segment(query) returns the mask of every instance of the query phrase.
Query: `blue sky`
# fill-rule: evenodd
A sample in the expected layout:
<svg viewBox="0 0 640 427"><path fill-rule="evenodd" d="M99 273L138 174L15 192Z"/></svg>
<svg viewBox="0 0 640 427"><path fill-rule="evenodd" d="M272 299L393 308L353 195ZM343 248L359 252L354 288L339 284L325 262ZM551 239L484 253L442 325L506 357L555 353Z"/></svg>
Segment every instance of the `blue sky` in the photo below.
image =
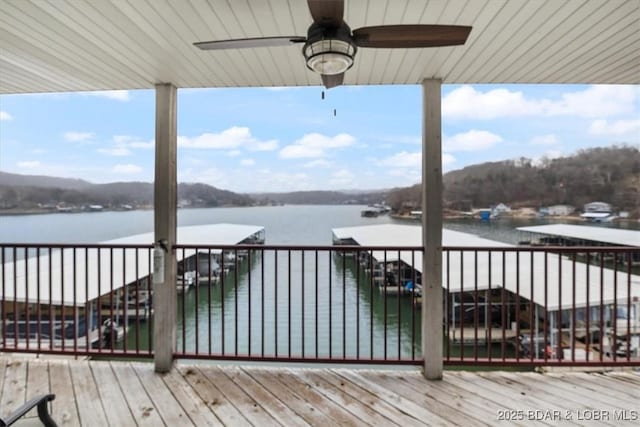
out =
<svg viewBox="0 0 640 427"><path fill-rule="evenodd" d="M325 91L325 100L321 98L322 88L180 89L178 100L178 181L183 182L204 182L220 188L241 192L284 191L326 189L375 189L412 185L420 181L421 86L344 87ZM535 159L572 154L583 148L623 144L640 147L640 88L636 86L538 85L444 85L443 90L443 168L447 171L482 162L525 157ZM153 181L154 90L0 96L0 171L80 178L93 182Z"/></svg>

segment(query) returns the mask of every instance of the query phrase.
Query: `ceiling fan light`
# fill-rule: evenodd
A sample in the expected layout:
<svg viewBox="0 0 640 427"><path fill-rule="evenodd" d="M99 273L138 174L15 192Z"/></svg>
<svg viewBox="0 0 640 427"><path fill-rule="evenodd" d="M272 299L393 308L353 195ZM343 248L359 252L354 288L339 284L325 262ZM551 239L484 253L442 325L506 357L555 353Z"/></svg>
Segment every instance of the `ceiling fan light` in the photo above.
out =
<svg viewBox="0 0 640 427"><path fill-rule="evenodd" d="M322 39L304 46L304 54L308 68L320 74L329 75L333 75L343 73L353 65L353 60L356 50L355 46L345 41L336 39Z"/></svg>

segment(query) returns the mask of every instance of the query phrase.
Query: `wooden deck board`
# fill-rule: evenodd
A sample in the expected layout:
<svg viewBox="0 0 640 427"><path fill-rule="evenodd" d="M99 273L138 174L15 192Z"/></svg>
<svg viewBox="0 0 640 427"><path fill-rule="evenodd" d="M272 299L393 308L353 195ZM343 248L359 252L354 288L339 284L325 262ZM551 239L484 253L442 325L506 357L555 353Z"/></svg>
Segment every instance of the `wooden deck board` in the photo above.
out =
<svg viewBox="0 0 640 427"><path fill-rule="evenodd" d="M3 414L8 414L12 412L24 403L26 398L27 362L16 360L6 365L2 396L0 400L0 406Z"/></svg>
<svg viewBox="0 0 640 427"><path fill-rule="evenodd" d="M214 366L206 369L200 369L204 376L208 378L243 416L252 424L256 426L279 426L280 424L254 399L252 391L248 390L244 390L227 377L219 368Z"/></svg>
<svg viewBox="0 0 640 427"><path fill-rule="evenodd" d="M189 385L178 371L175 369L168 373L159 375L165 384L166 388L170 390L174 398L186 413L187 413L193 424L199 427L204 426L218 427L224 425L215 415L211 410L206 402L202 400L193 388Z"/></svg>
<svg viewBox="0 0 640 427"><path fill-rule="evenodd" d="M276 395L270 392L248 375L240 368L229 367L219 371L227 375L238 387L246 392L267 412L280 424L289 426L308 426L308 423L294 411L279 400Z"/></svg>
<svg viewBox="0 0 640 427"><path fill-rule="evenodd" d="M32 395L50 392L57 394L52 406L52 416L59 426L173 426L330 425L360 426L365 425L461 425L470 426L493 425L637 425L638 420L621 421L611 418L597 422L575 418L583 412L604 411L612 417L620 413L637 417L640 411L640 373L629 371L598 373L560 372L547 373L446 371L442 381L428 382L417 371L329 368L280 368L216 366L202 363L195 365L179 364L168 374L156 374L151 363L130 362L13 358L0 355L0 414L5 414ZM560 419L533 419L529 418L500 421L499 414L508 411L559 411Z"/></svg>
<svg viewBox="0 0 640 427"><path fill-rule="evenodd" d="M70 363L69 366L78 408L81 425L104 426L108 426L108 415L106 414L101 401L97 386L94 380L90 365L87 363Z"/></svg>
<svg viewBox="0 0 640 427"><path fill-rule="evenodd" d="M339 420L334 419L322 412L296 393L293 387L287 385L271 375L268 369L252 369L245 373L262 386L266 390L268 390L282 402L287 405L310 425L331 425L338 424L342 425ZM341 419L348 423L349 417Z"/></svg>
<svg viewBox="0 0 640 427"><path fill-rule="evenodd" d="M28 365L27 376L26 399L30 399L36 396L49 393L50 388L48 366L44 363L38 363L30 362ZM37 417L37 409L33 408L25 417Z"/></svg>
<svg viewBox="0 0 640 427"><path fill-rule="evenodd" d="M71 377L68 361L52 361L48 363L51 392L55 394L56 398L52 403L52 407L51 412L54 419L59 426L68 426L73 427L81 425L77 406L77 400Z"/></svg>
<svg viewBox="0 0 640 427"><path fill-rule="evenodd" d="M92 362L90 365L103 405L107 401L109 405L104 407L108 414L108 421L113 425L131 425L135 420L117 380L109 364L98 362Z"/></svg>
<svg viewBox="0 0 640 427"><path fill-rule="evenodd" d="M152 401L146 393L130 363L115 362L111 362L111 366L126 399L130 410L138 426L148 426L153 427L165 425ZM153 369L150 364L149 369Z"/></svg>
<svg viewBox="0 0 640 427"><path fill-rule="evenodd" d="M171 392L165 385L160 375L156 375L154 371L150 369L148 364L142 364L138 363L132 365L142 385L164 422L168 426L182 426L186 427L193 424L191 420L180 405L175 405L175 400Z"/></svg>
<svg viewBox="0 0 640 427"><path fill-rule="evenodd" d="M252 426L249 423L236 408L204 375L200 370L193 367L179 368L184 378L191 386L206 404L221 421L224 425L243 426Z"/></svg>

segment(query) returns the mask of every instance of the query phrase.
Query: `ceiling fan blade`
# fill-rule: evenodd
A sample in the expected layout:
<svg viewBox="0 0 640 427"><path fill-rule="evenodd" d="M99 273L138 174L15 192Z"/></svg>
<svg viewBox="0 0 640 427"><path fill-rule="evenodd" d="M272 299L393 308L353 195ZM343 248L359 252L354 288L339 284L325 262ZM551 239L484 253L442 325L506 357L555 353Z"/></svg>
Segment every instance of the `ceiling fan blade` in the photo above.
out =
<svg viewBox="0 0 640 427"><path fill-rule="evenodd" d="M343 84L344 77L344 73L340 73L340 74L329 75L325 74L321 75L323 83L326 89L331 89L331 88L339 86Z"/></svg>
<svg viewBox="0 0 640 427"><path fill-rule="evenodd" d="M197 47L203 50L234 49L264 47L271 47L286 46L298 43L303 43L306 41L306 37L294 36L283 36L281 37L271 37L257 38L237 39L201 42L192 43Z"/></svg>
<svg viewBox="0 0 640 427"><path fill-rule="evenodd" d="M379 26L363 27L353 31L353 40L358 47L384 48L416 48L461 45L465 43L472 27L468 26L442 25L388 25L386 26Z"/></svg>
<svg viewBox="0 0 640 427"><path fill-rule="evenodd" d="M332 26L339 27L343 24L344 4L344 0L308 0L308 5L312 16L315 23L319 23Z"/></svg>

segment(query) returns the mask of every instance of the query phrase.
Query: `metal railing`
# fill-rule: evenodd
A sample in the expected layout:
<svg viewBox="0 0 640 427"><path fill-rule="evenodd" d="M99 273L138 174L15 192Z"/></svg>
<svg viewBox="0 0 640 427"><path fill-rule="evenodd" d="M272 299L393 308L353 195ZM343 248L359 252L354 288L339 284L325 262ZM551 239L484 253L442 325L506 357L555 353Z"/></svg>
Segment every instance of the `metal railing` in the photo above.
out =
<svg viewBox="0 0 640 427"><path fill-rule="evenodd" d="M407 289L407 282L416 283L417 268L422 256L420 248L366 248L346 246L305 247L297 246L232 246L213 248L198 246L179 246L178 251L197 251L200 255L187 266L179 266L180 271L191 270L201 285L184 291L179 301L177 357L249 360L416 364L421 363L420 332L420 311L417 304L418 287ZM398 267L401 254L409 260L401 272Z"/></svg>
<svg viewBox="0 0 640 427"><path fill-rule="evenodd" d="M178 260L176 358L334 363L422 364L422 247L298 246L242 245L228 246L175 246ZM638 271L639 248L568 247L444 247L443 252L443 334L444 364L453 365L579 366L640 365L640 277ZM123 357L153 357L153 318L163 313L153 313L152 247L143 245L97 245L1 244L0 249L1 311L0 320L0 351Z"/></svg>

